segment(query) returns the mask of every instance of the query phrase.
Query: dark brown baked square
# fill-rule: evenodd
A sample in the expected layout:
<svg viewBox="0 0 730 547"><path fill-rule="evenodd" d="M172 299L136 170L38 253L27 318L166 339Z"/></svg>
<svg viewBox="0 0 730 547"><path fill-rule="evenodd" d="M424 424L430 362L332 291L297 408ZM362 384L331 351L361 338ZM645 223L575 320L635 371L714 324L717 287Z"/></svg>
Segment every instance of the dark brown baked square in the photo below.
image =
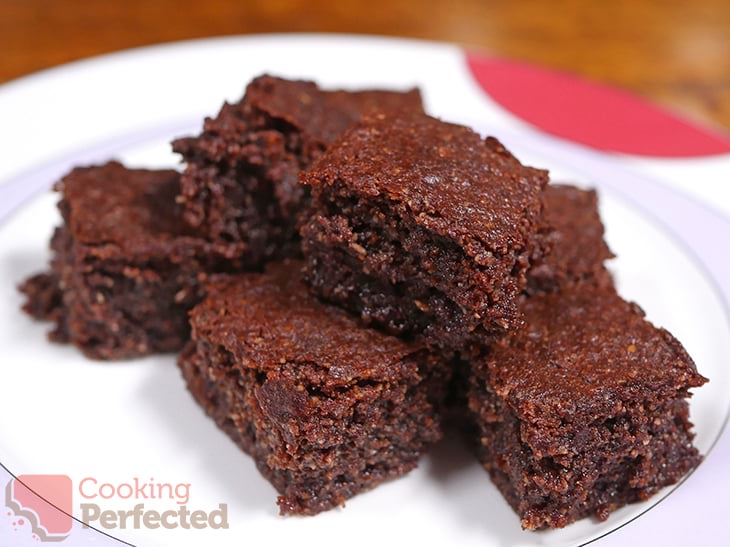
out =
<svg viewBox="0 0 730 547"><path fill-rule="evenodd" d="M612 287L580 282L562 291L524 298L521 306L527 326L492 345L485 357L472 362L468 400L475 429L477 454L493 480L520 517L524 529L561 527L590 514L603 521L611 511L627 503L646 499L661 488L674 483L701 461L692 443L691 424L688 419L688 390L706 383L680 343L670 333L649 323L638 306L622 300Z"/></svg>
<svg viewBox="0 0 730 547"><path fill-rule="evenodd" d="M170 170L156 171L127 169L118 163L113 162L100 166L75 169L56 186L62 197L59 206L64 224L56 230L51 245L54 254L49 272L32 277L20 287L27 296L25 310L39 319L52 320L57 324L50 337L57 341L74 343L88 356L97 359L130 358L158 352L169 352L179 350L188 338L187 310L200 298L200 283L209 272L225 268L225 262L214 256L206 243L194 236L182 220L175 198L179 191L179 173Z"/></svg>
<svg viewBox="0 0 730 547"><path fill-rule="evenodd" d="M525 287L530 257L537 255L538 231L542 222L540 193L547 180L546 172L523 166L493 138L484 139L466 127L443 122L420 113L395 116L377 113L353 127L302 175L302 181L312 188L311 216L301 229L307 280L316 294L395 334L417 337L438 346L457 350L474 343L486 343L521 323L515 300Z"/></svg>
<svg viewBox="0 0 730 547"><path fill-rule="evenodd" d="M278 501L282 514L314 514L343 504L348 497L412 470L426 447L441 437L440 410L450 371L443 361L425 349L362 326L345 312L318 302L299 279L300 262L271 264L266 273L219 278L207 285L207 297L191 311L192 339L180 358L180 366L193 396L214 420L243 450L252 455L260 471L281 494Z"/></svg>

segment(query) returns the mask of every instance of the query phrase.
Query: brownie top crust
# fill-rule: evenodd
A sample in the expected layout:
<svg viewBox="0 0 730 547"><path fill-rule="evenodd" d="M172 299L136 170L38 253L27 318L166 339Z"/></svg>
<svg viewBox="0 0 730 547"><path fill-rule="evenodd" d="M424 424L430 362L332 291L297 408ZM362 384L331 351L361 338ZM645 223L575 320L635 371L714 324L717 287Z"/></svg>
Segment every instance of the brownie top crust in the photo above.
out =
<svg viewBox="0 0 730 547"><path fill-rule="evenodd" d="M330 378L345 381L354 377L388 378L397 371L391 365L420 350L419 346L406 343L396 338L362 326L348 314L334 307L323 304L308 292L299 275L301 264L295 260L269 264L265 273L215 277L206 286L207 296L191 313L191 324L197 336L224 347L235 356L237 362L262 370L278 368L287 362L312 363L327 370Z"/></svg>
<svg viewBox="0 0 730 547"><path fill-rule="evenodd" d="M345 187L359 195L378 199L382 197L405 209L421 226L445 237L458 241L468 254L478 259L484 251L501 255L524 249L541 216L540 192L547 182L547 172L523 166L495 138L482 139L478 134L463 126L447 123L420 113L403 113L395 117L381 112L366 116L343 135L301 178L302 182L311 186L315 199L328 186Z"/></svg>
<svg viewBox="0 0 730 547"><path fill-rule="evenodd" d="M474 368L480 376L488 375L495 392L507 402L521 419L552 426L580 421L581 417L593 419L620 413L625 404L660 401L683 396L688 388L701 386L707 381L697 371L694 363L679 341L664 329L657 328L647 321L638 305L623 300L612 287L578 284L565 291L524 298L521 308L525 316L526 326L512 335L494 344L486 358L486 367L479 365Z"/></svg>
<svg viewBox="0 0 730 547"><path fill-rule="evenodd" d="M330 144L365 113L375 109L399 112L423 110L420 92L416 88L405 92L378 90L347 91L341 90L322 90L314 82L302 80L288 80L267 75L253 79L248 85L242 100L235 103L226 103L216 118L206 118L201 135L193 138L182 138L173 142L173 149L187 158L202 154L215 161L224 161L226 157L239 158L238 146L245 145L253 138L250 132L266 129L266 133L254 137L274 142L282 135L297 135L296 142L286 143L291 148L298 149L305 167L311 156ZM248 158L255 164L258 158Z"/></svg>
<svg viewBox="0 0 730 547"><path fill-rule="evenodd" d="M75 242L90 245L115 246L126 252L151 252L162 250L169 243L188 234L188 230L182 220L175 198L179 190L179 173L173 170L138 170L128 169L116 161L99 166L75 168L54 187L63 195L59 207L71 236Z"/></svg>
<svg viewBox="0 0 730 547"><path fill-rule="evenodd" d="M341 90L322 90L314 82L299 80L287 80L265 75L253 80L247 88L246 99L251 107L302 130L308 135L325 145L329 145L364 114L373 109L380 109L397 112L404 111L423 111L420 93L416 88L403 92L376 90L349 91Z"/></svg>

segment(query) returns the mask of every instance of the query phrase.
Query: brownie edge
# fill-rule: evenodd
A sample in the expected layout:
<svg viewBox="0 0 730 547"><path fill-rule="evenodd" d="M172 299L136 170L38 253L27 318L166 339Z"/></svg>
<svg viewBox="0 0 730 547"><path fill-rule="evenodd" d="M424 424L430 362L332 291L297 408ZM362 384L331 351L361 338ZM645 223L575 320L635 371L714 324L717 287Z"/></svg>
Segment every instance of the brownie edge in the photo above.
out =
<svg viewBox="0 0 730 547"><path fill-rule="evenodd" d="M548 251L540 256L535 257L527 275L527 293L554 292L576 283L587 282L609 286L613 284L611 276L604 263L614 257L604 239L604 227L598 211L598 196L595 190L583 190L567 184L549 184L543 192L545 233L545 242L543 246Z"/></svg>

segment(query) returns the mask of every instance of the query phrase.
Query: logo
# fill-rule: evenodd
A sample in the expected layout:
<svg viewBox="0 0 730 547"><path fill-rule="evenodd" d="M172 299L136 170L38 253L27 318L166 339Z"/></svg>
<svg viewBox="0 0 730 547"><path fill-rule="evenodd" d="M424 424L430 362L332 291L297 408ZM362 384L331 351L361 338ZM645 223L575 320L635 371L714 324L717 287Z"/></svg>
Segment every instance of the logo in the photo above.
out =
<svg viewBox="0 0 730 547"><path fill-rule="evenodd" d="M5 489L5 503L9 510L7 516L11 519L16 531L29 525L33 534L33 539L43 542L59 542L67 538L72 532L74 514L84 528L93 527L99 530L152 529L228 529L228 505L221 502L212 507L191 506L191 484L186 482L170 482L134 477L120 481L105 481L89 475L75 482L68 475L38 475L26 474L10 480Z"/></svg>
<svg viewBox="0 0 730 547"><path fill-rule="evenodd" d="M133 528L202 529L206 528L221 529L228 529L227 504L221 503L214 509L190 509L191 483L173 483L156 481L152 478L146 480L136 477L119 483L103 482L93 477L85 477L78 483L78 493L84 501L80 505L82 521L85 527L91 525L108 530Z"/></svg>
<svg viewBox="0 0 730 547"><path fill-rule="evenodd" d="M65 475L39 475L25 474L10 480L7 485L5 495L6 506L16 515L18 524L23 525L27 520L34 534L43 542L63 541L72 531L73 520L71 516L73 508L72 504L73 488L71 478Z"/></svg>

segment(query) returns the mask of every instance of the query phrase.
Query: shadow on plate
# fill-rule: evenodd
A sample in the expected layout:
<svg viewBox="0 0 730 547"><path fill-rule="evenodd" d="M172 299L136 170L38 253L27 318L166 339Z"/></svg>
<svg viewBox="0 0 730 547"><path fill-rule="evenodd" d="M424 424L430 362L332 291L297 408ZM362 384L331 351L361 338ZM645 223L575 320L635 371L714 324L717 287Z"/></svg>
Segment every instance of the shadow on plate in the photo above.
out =
<svg viewBox="0 0 730 547"><path fill-rule="evenodd" d="M429 477L441 491L444 501L444 513L448 512L460 527L468 529L475 533L490 538L486 543L509 547L526 542L532 533L522 531L518 518L491 481L487 473L477 461L459 434L453 431L446 434L446 438L435 446L423 464Z"/></svg>
<svg viewBox="0 0 730 547"><path fill-rule="evenodd" d="M213 489L218 493L221 502L242 506L247 510L265 511L273 516L278 515L278 509L275 503L277 494L274 489L259 473L252 459L238 448L215 424L196 403L187 390L183 379L172 357L143 365L149 367L149 373L139 393L139 404L149 408L149 419L162 421L164 430L170 432L168 441L185 457L195 457L195 467L205 471L194 481L204 481L209 484L214 483Z"/></svg>

